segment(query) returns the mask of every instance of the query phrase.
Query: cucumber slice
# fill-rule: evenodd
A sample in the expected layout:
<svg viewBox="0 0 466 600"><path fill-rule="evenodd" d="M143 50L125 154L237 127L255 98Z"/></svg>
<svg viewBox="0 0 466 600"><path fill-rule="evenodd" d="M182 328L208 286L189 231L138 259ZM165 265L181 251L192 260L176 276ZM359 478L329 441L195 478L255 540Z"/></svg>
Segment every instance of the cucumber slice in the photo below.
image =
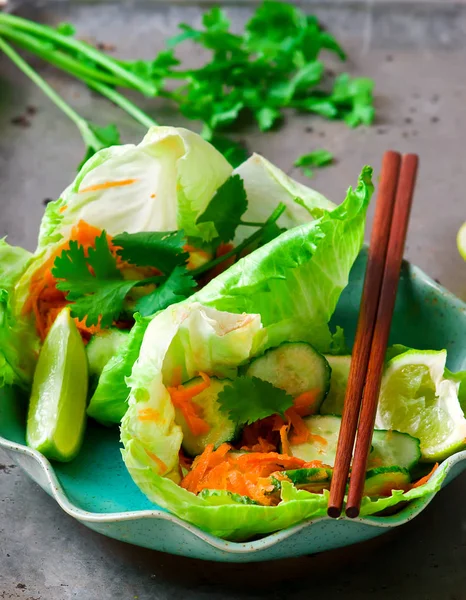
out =
<svg viewBox="0 0 466 600"><path fill-rule="evenodd" d="M364 495L372 497L381 496L390 496L393 490L402 490L406 491L410 486L411 478L408 470L397 466L381 467L367 471L364 489Z"/></svg>
<svg viewBox="0 0 466 600"><path fill-rule="evenodd" d="M270 349L261 356L253 360L247 369L246 374L270 382L275 386L284 390L290 395L295 398L306 392L316 391L317 392L312 408L312 413L316 413L329 390L331 371L329 364L323 355L316 351L310 344L298 342L286 342L275 348Z"/></svg>
<svg viewBox="0 0 466 600"><path fill-rule="evenodd" d="M325 356L331 368L331 375L330 388L328 394L323 403L320 409L321 414L341 415L343 411L344 399L349 375L351 360L351 355L338 356L327 355Z"/></svg>
<svg viewBox="0 0 466 600"><path fill-rule="evenodd" d="M389 466L398 466L410 470L418 463L421 457L420 440L404 433L388 430L375 430L372 439L372 450L369 457L368 466L372 465L376 467Z"/></svg>
<svg viewBox="0 0 466 600"><path fill-rule="evenodd" d="M336 416L326 415L315 415L303 419L311 435L311 440L305 443L296 445L290 444L291 451L294 456L302 459L307 462L316 461L320 461L325 465L333 467L335 459L338 438L341 422L341 418Z"/></svg>
<svg viewBox="0 0 466 600"><path fill-rule="evenodd" d="M333 471L332 469L318 468L308 468L310 469L302 468L304 469L289 470L284 472L284 475L294 484L296 488L315 493L320 493L325 489L329 489Z"/></svg>
<svg viewBox="0 0 466 600"><path fill-rule="evenodd" d="M315 415L303 419L311 434L311 438L307 443L295 445L290 444L292 455L309 462L317 460L328 466L333 467L335 459L339 432L341 423L341 417L328 415ZM419 440L409 435L395 431L375 430L373 436L371 452L369 456L369 468L396 466L402 468L411 469L418 463L421 455Z"/></svg>
<svg viewBox="0 0 466 600"><path fill-rule="evenodd" d="M210 386L205 390L193 398L193 402L201 408L202 412L202 418L209 424L210 428L206 434L194 436L188 426L180 409L175 409L175 420L181 426L183 434L182 446L185 452L190 456L196 456L202 453L207 445L212 444L216 448L225 442L231 442L237 439L240 432L240 427L235 423L221 410L217 400L218 394L223 390L225 386L230 384L232 380L226 379L221 380L211 376L210 381ZM199 376L182 385L187 389L191 386L196 385L203 381Z"/></svg>
<svg viewBox="0 0 466 600"><path fill-rule="evenodd" d="M89 368L89 375L99 377L108 361L115 355L121 345L126 342L129 332L125 330L121 330L117 328L111 328L93 336L86 348Z"/></svg>

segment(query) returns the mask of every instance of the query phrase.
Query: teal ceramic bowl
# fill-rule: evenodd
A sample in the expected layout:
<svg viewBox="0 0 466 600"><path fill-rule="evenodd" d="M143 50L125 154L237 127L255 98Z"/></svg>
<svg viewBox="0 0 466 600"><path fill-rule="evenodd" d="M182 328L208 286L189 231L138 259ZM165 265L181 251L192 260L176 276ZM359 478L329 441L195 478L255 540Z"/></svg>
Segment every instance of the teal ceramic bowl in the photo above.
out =
<svg viewBox="0 0 466 600"><path fill-rule="evenodd" d="M407 505L395 515L352 520L321 518L308 521L257 540L240 543L228 542L208 534L149 502L132 481L121 459L118 431L89 425L84 446L77 459L68 464L51 463L38 453L25 446L25 407L12 391L2 391L0 397L0 445L27 474L52 496L63 510L91 529L113 538L160 551L201 559L230 562L247 562L287 558L338 548L373 538L414 518L433 500L433 495ZM391 343L400 343L420 349L448 349L448 368L456 370L466 369L466 305L438 285L417 268L404 262L392 327ZM333 322L344 327L349 342L354 336L367 256L364 250L353 267L349 285L342 295ZM466 468L466 450L449 458L446 485Z"/></svg>

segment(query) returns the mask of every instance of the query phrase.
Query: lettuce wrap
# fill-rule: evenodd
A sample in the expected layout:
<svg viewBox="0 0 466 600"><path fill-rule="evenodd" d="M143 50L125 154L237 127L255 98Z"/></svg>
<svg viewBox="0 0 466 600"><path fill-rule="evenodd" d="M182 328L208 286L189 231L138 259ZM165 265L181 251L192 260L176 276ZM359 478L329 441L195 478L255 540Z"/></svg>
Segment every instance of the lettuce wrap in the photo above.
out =
<svg viewBox="0 0 466 600"><path fill-rule="evenodd" d="M373 189L370 168L364 167L355 190L350 188L344 202L334 210L320 210L320 216L310 223L293 228L239 261L188 300L163 311L153 318L145 332L139 356L127 381L130 388L129 407L121 424L122 455L132 478L151 501L210 532L229 539L240 539L277 530L326 513L327 493L316 494L297 489L289 482L282 482L279 503L275 506L261 506L247 498L222 490L205 490L196 495L178 486L184 470L180 466L180 451L183 435L170 394L174 378L186 382L200 372L209 376L234 378L243 364L268 348L290 341L311 342L321 353L334 349L335 342L328 324L342 290L347 284L350 269L362 245L366 212Z"/></svg>

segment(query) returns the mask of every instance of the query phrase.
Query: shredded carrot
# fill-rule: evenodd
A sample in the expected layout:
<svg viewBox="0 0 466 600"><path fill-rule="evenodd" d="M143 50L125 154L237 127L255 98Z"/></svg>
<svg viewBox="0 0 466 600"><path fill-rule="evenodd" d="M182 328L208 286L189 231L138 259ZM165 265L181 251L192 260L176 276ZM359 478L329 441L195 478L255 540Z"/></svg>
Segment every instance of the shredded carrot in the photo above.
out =
<svg viewBox="0 0 466 600"><path fill-rule="evenodd" d="M63 205L59 210L59 213L63 214L66 210L67 209L67 205Z"/></svg>
<svg viewBox="0 0 466 600"><path fill-rule="evenodd" d="M250 446L241 446L241 450L252 452L271 452L276 450L276 446L265 439L259 436L257 443L253 444Z"/></svg>
<svg viewBox="0 0 466 600"><path fill-rule="evenodd" d="M304 392L294 399L294 408L296 413L301 417L307 416L315 413L315 404L320 394L319 389L315 389Z"/></svg>
<svg viewBox="0 0 466 600"><path fill-rule="evenodd" d="M64 250L68 250L70 246L70 241L77 241L84 249L86 253L95 245L95 239L102 234L102 230L81 220L72 228L69 239L59 245L56 249L32 276L29 291L29 296L23 307L23 314L33 313L35 318L37 331L41 339L44 340L50 328L61 310L70 303L66 299L65 293L57 289L56 284L57 282L52 273L55 260ZM81 320L75 319L76 324L85 342L94 334L101 330L100 325L86 326L85 319ZM107 237L110 249L116 257L116 250L109 235Z"/></svg>
<svg viewBox="0 0 466 600"><path fill-rule="evenodd" d="M420 479L415 483L410 487L412 488L416 488L421 486L428 482L438 467L440 463L435 463L435 464L430 472L425 476Z"/></svg>
<svg viewBox="0 0 466 600"><path fill-rule="evenodd" d="M153 453L145 449L146 454L156 463L161 473L164 473L168 471L167 465Z"/></svg>
<svg viewBox="0 0 466 600"><path fill-rule="evenodd" d="M98 191L115 187L126 186L136 183L137 179L133 178L129 179L117 181L108 181L100 184L96 184L79 190L78 193L82 193Z"/></svg>
<svg viewBox="0 0 466 600"><path fill-rule="evenodd" d="M288 432L288 425L284 424L283 424L279 431L280 435L280 439L282 448L282 452L287 455L291 456L292 454L289 443L287 434Z"/></svg>
<svg viewBox="0 0 466 600"><path fill-rule="evenodd" d="M210 458L213 452L214 448L213 444L208 444L203 453L194 460L191 470L181 482L180 486L194 493L198 493L200 483L206 472L209 465Z"/></svg>
<svg viewBox="0 0 466 600"><path fill-rule="evenodd" d="M201 416L201 409L192 399L210 386L210 379L207 374L200 372L203 381L198 384L186 388L182 385L167 388L174 406L180 409L192 434L196 436L205 434L210 430L210 426Z"/></svg>
<svg viewBox="0 0 466 600"><path fill-rule="evenodd" d="M307 442L310 438L310 433L306 425L301 417L299 416L294 408L289 408L285 413L286 416L289 422L293 427L293 431L290 439L291 443L295 445L300 444Z"/></svg>
<svg viewBox="0 0 466 600"><path fill-rule="evenodd" d="M138 419L141 421L152 421L157 423L158 421L160 424L161 417L160 412L155 409L148 407L149 408L142 409L138 411Z"/></svg>
<svg viewBox="0 0 466 600"><path fill-rule="evenodd" d="M191 470L181 482L181 486L196 494L205 489L225 490L247 496L265 505L273 504L277 499L270 494L275 489L270 479L271 475L287 469L300 468L307 463L298 458L272 452L267 453L255 452L238 455L229 454L229 444L224 444L214 451L212 445L208 446L200 456L195 459Z"/></svg>

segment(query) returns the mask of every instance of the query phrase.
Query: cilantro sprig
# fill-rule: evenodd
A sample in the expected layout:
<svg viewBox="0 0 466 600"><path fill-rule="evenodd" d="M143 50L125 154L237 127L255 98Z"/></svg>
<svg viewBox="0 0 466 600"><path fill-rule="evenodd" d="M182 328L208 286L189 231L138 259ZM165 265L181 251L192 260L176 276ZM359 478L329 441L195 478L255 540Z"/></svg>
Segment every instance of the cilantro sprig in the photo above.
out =
<svg viewBox="0 0 466 600"><path fill-rule="evenodd" d="M242 425L250 424L267 417L275 414L284 415L285 411L293 405L293 398L283 390L276 387L271 383L255 377L242 376L233 380L232 384L224 387L218 396L218 402L222 411L228 415L232 421Z"/></svg>
<svg viewBox="0 0 466 600"><path fill-rule="evenodd" d="M112 240L112 251L105 231L95 238L94 245L87 250L75 240L69 241L69 248L63 251L55 260L52 273L57 280L57 288L65 293L66 298L70 303L71 315L85 321L87 326L97 325L108 327L123 317L127 318L137 311L143 316L149 316L189 297L198 286L198 279L218 265L232 257L239 258L243 251L256 245L266 243L281 232L276 223L286 207L280 203L265 223L248 223L258 228L237 246L228 252L193 270L188 270L187 261L189 254L185 251L186 239L183 231L124 233L114 236ZM237 228L242 222L241 217L247 208L247 200L242 180L237 174L226 181L211 201L204 213L219 233L213 245L234 237ZM134 267L133 272L146 273L148 266L158 274L129 279L124 276L125 271L118 259ZM221 205L230 195L233 199L230 204ZM133 294L135 287L144 288L141 293Z"/></svg>
<svg viewBox="0 0 466 600"><path fill-rule="evenodd" d="M313 177L313 171L308 167L319 167L328 165L332 163L334 159L333 154L327 150L323 149L319 149L303 155L298 158L294 163L294 167L301 167L305 175L309 177Z"/></svg>

